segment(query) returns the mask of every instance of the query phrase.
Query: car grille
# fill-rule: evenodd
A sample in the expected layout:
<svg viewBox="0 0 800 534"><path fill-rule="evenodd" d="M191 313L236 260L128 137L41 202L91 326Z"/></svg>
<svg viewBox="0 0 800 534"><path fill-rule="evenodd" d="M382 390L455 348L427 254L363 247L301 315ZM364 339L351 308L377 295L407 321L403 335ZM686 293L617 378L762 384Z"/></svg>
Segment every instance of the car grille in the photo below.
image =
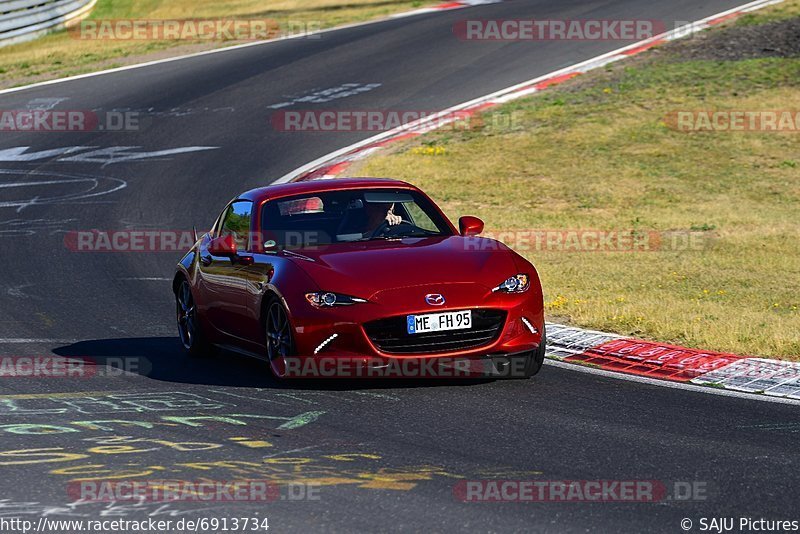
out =
<svg viewBox="0 0 800 534"><path fill-rule="evenodd" d="M491 343L499 337L506 319L506 312L499 310L481 310L472 310L472 328L463 330L456 330L440 332L432 332L412 335L407 333L406 315L373 321L364 324L364 329L368 337L378 349L385 353L396 354L443 353L477 348Z"/></svg>

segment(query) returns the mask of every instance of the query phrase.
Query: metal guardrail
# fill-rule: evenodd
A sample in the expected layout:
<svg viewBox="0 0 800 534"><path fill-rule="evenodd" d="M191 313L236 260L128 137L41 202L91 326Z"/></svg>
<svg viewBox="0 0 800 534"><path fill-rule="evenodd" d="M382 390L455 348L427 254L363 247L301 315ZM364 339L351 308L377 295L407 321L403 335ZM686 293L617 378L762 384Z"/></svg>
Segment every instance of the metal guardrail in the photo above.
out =
<svg viewBox="0 0 800 534"><path fill-rule="evenodd" d="M80 19L87 16L98 0L11 0L9 1L0 1L0 47L36 38L50 31L63 27L69 22Z"/></svg>

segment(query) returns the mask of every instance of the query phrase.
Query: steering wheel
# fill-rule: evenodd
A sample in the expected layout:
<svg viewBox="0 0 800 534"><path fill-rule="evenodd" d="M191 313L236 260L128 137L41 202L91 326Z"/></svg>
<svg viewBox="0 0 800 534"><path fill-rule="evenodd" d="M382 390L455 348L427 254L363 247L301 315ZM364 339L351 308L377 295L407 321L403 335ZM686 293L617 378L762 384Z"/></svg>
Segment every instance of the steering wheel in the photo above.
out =
<svg viewBox="0 0 800 534"><path fill-rule="evenodd" d="M419 228L411 222L403 219L398 225L389 225L389 221L384 220L382 224L374 230L370 236L370 238L375 238L380 236L389 237L394 237L401 233L398 231L405 226L410 226L414 228Z"/></svg>

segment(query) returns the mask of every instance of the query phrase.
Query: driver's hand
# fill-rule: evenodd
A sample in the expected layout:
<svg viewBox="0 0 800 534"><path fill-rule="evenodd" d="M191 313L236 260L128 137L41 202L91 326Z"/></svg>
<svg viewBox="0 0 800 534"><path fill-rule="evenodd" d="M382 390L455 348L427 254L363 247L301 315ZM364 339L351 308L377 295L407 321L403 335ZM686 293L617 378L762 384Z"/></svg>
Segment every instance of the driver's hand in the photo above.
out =
<svg viewBox="0 0 800 534"><path fill-rule="evenodd" d="M388 211L385 219L389 225L389 226L393 226L398 225L402 222L401 216L394 214L394 205L393 203Z"/></svg>

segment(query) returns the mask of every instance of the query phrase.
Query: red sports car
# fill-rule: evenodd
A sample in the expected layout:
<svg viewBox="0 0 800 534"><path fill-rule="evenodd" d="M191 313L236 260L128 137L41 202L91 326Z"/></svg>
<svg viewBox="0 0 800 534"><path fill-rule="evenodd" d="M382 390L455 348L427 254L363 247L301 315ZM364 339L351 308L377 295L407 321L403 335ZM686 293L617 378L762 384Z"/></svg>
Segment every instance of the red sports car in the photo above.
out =
<svg viewBox="0 0 800 534"><path fill-rule="evenodd" d="M545 353L545 331L542 290L538 274L532 264L500 242L480 237L484 222L474 217L460 217L458 230L428 196L409 183L384 179L338 179L311 181L264 187L247 192L230 201L209 232L201 237L180 262L173 282L180 339L191 355L207 354L218 347L266 359L276 377L319 376L342 376L363 362L371 372L415 361L402 369L454 368L457 362L477 363L499 376L529 377L540 371Z"/></svg>

